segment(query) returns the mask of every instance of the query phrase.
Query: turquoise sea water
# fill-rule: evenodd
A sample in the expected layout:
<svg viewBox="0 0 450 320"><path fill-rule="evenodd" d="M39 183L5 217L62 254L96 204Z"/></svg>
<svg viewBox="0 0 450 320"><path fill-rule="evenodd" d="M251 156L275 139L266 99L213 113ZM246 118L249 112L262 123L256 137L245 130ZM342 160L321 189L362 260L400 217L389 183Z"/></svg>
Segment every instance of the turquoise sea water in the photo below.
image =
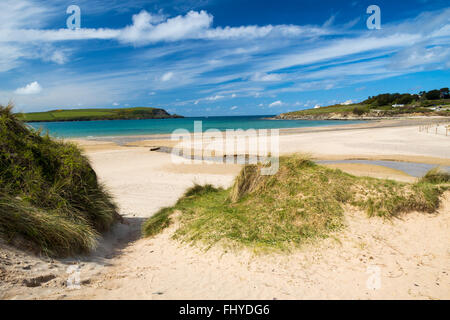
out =
<svg viewBox="0 0 450 320"><path fill-rule="evenodd" d="M69 122L51 122L27 123L36 129L42 128L44 132L48 131L52 136L65 138L76 137L126 136L137 135L162 134L169 134L178 129L186 129L192 133L194 129L194 121L202 121L202 130L215 129L223 131L229 129L265 129L288 128L311 127L349 124L354 123L360 123L363 121L338 121L328 120L324 121L302 120L273 120L263 119L271 116L241 116L225 117L195 117L175 119L124 120L79 121Z"/></svg>

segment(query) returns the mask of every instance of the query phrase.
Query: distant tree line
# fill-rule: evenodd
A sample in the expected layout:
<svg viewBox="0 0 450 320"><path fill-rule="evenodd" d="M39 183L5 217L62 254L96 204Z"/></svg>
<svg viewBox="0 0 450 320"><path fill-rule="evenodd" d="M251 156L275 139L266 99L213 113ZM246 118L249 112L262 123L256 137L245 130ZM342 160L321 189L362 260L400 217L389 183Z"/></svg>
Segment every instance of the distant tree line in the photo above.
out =
<svg viewBox="0 0 450 320"><path fill-rule="evenodd" d="M383 106L397 104L401 104L406 105L410 104L414 102L426 100L431 100L450 99L450 92L449 88L441 88L440 90L422 91L417 94L402 94L398 93L390 94L388 93L370 97L366 100L361 103L366 104L373 106Z"/></svg>

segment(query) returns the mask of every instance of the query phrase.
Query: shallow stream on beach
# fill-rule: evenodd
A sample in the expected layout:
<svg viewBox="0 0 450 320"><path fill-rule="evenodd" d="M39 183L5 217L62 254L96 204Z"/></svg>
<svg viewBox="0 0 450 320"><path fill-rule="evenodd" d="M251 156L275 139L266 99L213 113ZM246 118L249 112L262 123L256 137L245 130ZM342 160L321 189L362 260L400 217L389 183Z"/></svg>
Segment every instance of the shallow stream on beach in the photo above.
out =
<svg viewBox="0 0 450 320"><path fill-rule="evenodd" d="M440 166L435 164L431 164L412 162L381 160L362 160L315 160L316 163L321 164L362 164L383 166L389 168L401 171L413 177L422 177L430 170L438 166L443 171L450 172L450 166ZM225 158L223 156L219 157L206 157L185 155L179 150L177 151L172 148L166 147L159 147L153 151L169 153L173 151L178 155L188 159L197 160L201 160L225 163L234 163L239 164L254 163L259 160L256 156L237 156ZM259 161L264 161L260 157Z"/></svg>
<svg viewBox="0 0 450 320"><path fill-rule="evenodd" d="M420 177L424 176L427 172L438 165L410 162L391 161L381 160L318 160L317 163L322 164L334 164L341 163L362 164L377 165L399 170L408 174L414 177ZM445 171L450 172L450 166L440 166L441 170Z"/></svg>

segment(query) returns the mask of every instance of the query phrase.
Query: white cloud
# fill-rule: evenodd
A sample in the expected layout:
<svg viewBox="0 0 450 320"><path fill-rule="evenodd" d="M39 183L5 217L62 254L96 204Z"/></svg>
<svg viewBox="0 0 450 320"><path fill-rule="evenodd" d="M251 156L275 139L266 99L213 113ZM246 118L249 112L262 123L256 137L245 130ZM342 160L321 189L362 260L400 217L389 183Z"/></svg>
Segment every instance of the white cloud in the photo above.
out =
<svg viewBox="0 0 450 320"><path fill-rule="evenodd" d="M234 110L238 108L238 106L233 106L229 109L232 110Z"/></svg>
<svg viewBox="0 0 450 320"><path fill-rule="evenodd" d="M271 62L269 68L272 69L280 69L300 65L305 65L339 58L351 55L383 49L392 49L407 46L413 44L421 39L421 36L416 34L395 34L385 37L362 37L356 40L354 39L346 39L333 41L326 46L312 49L301 53L285 55L277 61Z"/></svg>
<svg viewBox="0 0 450 320"><path fill-rule="evenodd" d="M278 92L296 92L329 89L425 70L450 68L450 25L448 20L450 9L445 9L420 16L407 22L393 22L383 24L383 30L369 33L365 30L345 30L346 26L338 25L330 19L325 26L268 25L261 26L213 27L213 16L205 11L192 11L171 18L143 11L134 15L128 26L120 29L83 29L76 31L49 28L56 19L48 19L53 9L60 16L59 6L48 8L50 2L19 0L0 0L0 48L0 72L20 67L22 61L28 63L31 58L66 65L65 69L49 66L43 69L47 76L44 94L37 96L20 96L21 100L35 106L66 104L65 98L54 93L50 96L49 92L59 85L59 80L65 81L66 85L75 87L84 83L80 80L76 84L73 77L97 79L85 83L95 84L96 89L114 85L114 89L106 88L101 100L94 92L84 88L90 95L82 100L87 105L101 102L107 104L134 96L128 93L134 90L147 94L150 88L166 96L181 97L187 105L194 103L194 97L204 97L195 102L215 102L220 96L224 99L239 97L265 97L274 101L271 106L277 106L277 97L287 101L290 97L278 96ZM113 39L124 45L138 46L152 44L147 48L128 51L126 58L136 59L136 63L119 65L114 60L108 63L112 71L100 70L103 65L93 68L79 68L80 64L75 65L67 64L70 60L91 59L82 52L90 43L64 40L86 40L91 39ZM190 91L185 97L176 94L178 88ZM123 96L110 97L120 85ZM275 87L271 81L287 81ZM335 32L339 37L321 37ZM6 94L5 100L14 96L12 91ZM278 68L292 68L283 74ZM170 54L178 59L165 59ZM187 41L191 39L201 39L204 41ZM332 24L333 30L326 28Z"/></svg>
<svg viewBox="0 0 450 320"><path fill-rule="evenodd" d="M24 87L16 89L15 92L16 94L23 95L28 95L37 94L41 92L42 90L42 88L37 81L35 81L33 82L28 84Z"/></svg>
<svg viewBox="0 0 450 320"><path fill-rule="evenodd" d="M15 24L8 28L2 27L2 33L0 37L0 42L20 42L43 41L47 42L71 40L106 39L115 39L124 43L131 43L137 45L144 45L150 43L176 41L190 39L224 40L241 39L253 39L267 37L312 37L330 34L330 30L322 27L287 25L279 25L227 27L212 28L213 16L205 11L190 11L185 15L179 15L169 19L159 14L153 14L143 10L141 12L132 16L132 24L122 29L94 28L83 28L75 30L61 29L56 30L48 29L47 30L24 28ZM9 10L8 5L4 10Z"/></svg>
<svg viewBox="0 0 450 320"><path fill-rule="evenodd" d="M317 109L321 107L320 105L316 104L314 107L314 109Z"/></svg>
<svg viewBox="0 0 450 320"><path fill-rule="evenodd" d="M29 53L29 58L40 59L46 62L52 62L61 65L66 64L69 60L68 56L70 55L71 49L56 49L53 45L45 44L40 47L36 49Z"/></svg>
<svg viewBox="0 0 450 320"><path fill-rule="evenodd" d="M331 27L329 26L333 25L334 21L335 21L336 15L332 15L323 25L323 27Z"/></svg>
<svg viewBox="0 0 450 320"><path fill-rule="evenodd" d="M62 79L58 79L45 87L40 94L16 94L10 91L2 91L0 88L0 104L4 104L11 100L14 102L15 107L18 112L43 111L58 108L73 108L77 106L111 106L111 101L122 101L129 98L129 94L123 82L111 80L100 83L97 78L90 80L84 78L75 77L67 81ZM51 82L51 79L46 80Z"/></svg>
<svg viewBox="0 0 450 320"><path fill-rule="evenodd" d="M203 98L195 100L194 103L196 105L201 102L203 101L210 102L214 102L226 98L224 97L226 96L217 94L217 95L210 96Z"/></svg>
<svg viewBox="0 0 450 320"><path fill-rule="evenodd" d="M0 3L0 21L2 21L0 28L9 30L22 28L25 26L37 28L38 27L42 27L43 25L42 21L49 17L50 14L52 13L50 8L43 4L36 4L35 2L26 0L2 0ZM41 19L36 19L37 17L41 17Z"/></svg>
<svg viewBox="0 0 450 320"><path fill-rule="evenodd" d="M330 30L322 28L306 26L286 25L278 25L274 26L270 25L264 26L247 26L218 28L206 30L201 36L202 38L220 40L241 39L245 38L252 39L267 37L300 37L298 36L312 37L322 35L331 34Z"/></svg>
<svg viewBox="0 0 450 320"><path fill-rule="evenodd" d="M450 65L450 48L446 47L438 46L427 48L424 44L418 45L411 48L408 48L401 51L394 56L390 65L388 66L392 69L407 69L415 67L418 67L422 69L427 69L432 65L437 64L437 66L433 66L439 68L439 64L448 68Z"/></svg>
<svg viewBox="0 0 450 320"><path fill-rule="evenodd" d="M222 95L217 95L213 96L205 98L206 99L204 100L213 101L219 100L224 98L224 96Z"/></svg>
<svg viewBox="0 0 450 320"><path fill-rule="evenodd" d="M341 105L350 105L354 103L352 100L348 100L346 101L341 103Z"/></svg>
<svg viewBox="0 0 450 320"><path fill-rule="evenodd" d="M173 78L174 74L173 72L168 72L162 75L164 76L161 77L161 81L165 82L171 80Z"/></svg>
<svg viewBox="0 0 450 320"><path fill-rule="evenodd" d="M282 75L280 74L273 74L275 73L269 74L258 72L251 77L251 80L256 81L267 82L274 81L278 81L282 80Z"/></svg>
<svg viewBox="0 0 450 320"><path fill-rule="evenodd" d="M113 106L119 106L119 103L115 102L114 101Z"/></svg>
<svg viewBox="0 0 450 320"><path fill-rule="evenodd" d="M3 72L8 71L18 66L19 64L19 59L20 59L26 56L26 53L16 46L6 45L2 44L1 48L0 57L0 72Z"/></svg>
<svg viewBox="0 0 450 320"><path fill-rule="evenodd" d="M278 100L278 101L273 102L270 104L269 105L270 108L275 107L279 107L283 105L282 101Z"/></svg>
<svg viewBox="0 0 450 320"><path fill-rule="evenodd" d="M118 37L121 42L129 42L138 44L142 44L161 41L175 41L187 38L197 37L200 32L210 27L212 23L213 17L205 11L195 12L197 11L190 11L184 16L180 15L163 21L165 19L159 15L156 16L144 10L138 14L132 16L133 24L127 27L121 31Z"/></svg>
<svg viewBox="0 0 450 320"><path fill-rule="evenodd" d="M50 60L56 63L61 65L66 63L67 61L67 56L61 51L55 51L50 58Z"/></svg>

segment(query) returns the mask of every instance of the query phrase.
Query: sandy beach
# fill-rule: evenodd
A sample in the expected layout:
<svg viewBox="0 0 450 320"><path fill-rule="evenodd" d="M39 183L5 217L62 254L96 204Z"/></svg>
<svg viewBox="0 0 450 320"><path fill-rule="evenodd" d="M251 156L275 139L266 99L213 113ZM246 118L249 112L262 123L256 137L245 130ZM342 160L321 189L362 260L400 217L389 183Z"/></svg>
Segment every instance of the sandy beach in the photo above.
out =
<svg viewBox="0 0 450 320"><path fill-rule="evenodd" d="M348 208L345 214L345 229L324 240L308 244L290 253L257 254L244 250L237 251L214 247L207 251L178 242L170 238L177 225L173 225L152 239L140 239L141 223L160 209L175 204L178 198L194 183L230 187L242 166L238 164L203 163L199 161L188 164L173 164L169 153L149 151L150 146L173 146L173 142L161 137L141 137L117 143L114 139L74 140L84 149L100 179L112 193L125 223L119 224L102 239L98 249L90 255L67 259L51 259L32 256L14 249L4 244L0 244L0 298L5 299L304 299L450 299L450 192L445 193L439 210L436 214L411 213L394 220L368 219L365 213ZM417 123L405 124L401 122L375 126L371 123L327 128L305 128L301 130L284 130L280 136L280 154L307 153L314 159L331 160L343 160L356 159L402 161L444 166L450 166L450 136L419 131ZM412 182L418 179L401 171L374 164L337 163L326 165L355 174ZM81 288L71 289L66 286L69 266L77 266L81 280ZM378 272L381 282L372 289L371 276ZM37 279L34 286L26 286L30 279Z"/></svg>

